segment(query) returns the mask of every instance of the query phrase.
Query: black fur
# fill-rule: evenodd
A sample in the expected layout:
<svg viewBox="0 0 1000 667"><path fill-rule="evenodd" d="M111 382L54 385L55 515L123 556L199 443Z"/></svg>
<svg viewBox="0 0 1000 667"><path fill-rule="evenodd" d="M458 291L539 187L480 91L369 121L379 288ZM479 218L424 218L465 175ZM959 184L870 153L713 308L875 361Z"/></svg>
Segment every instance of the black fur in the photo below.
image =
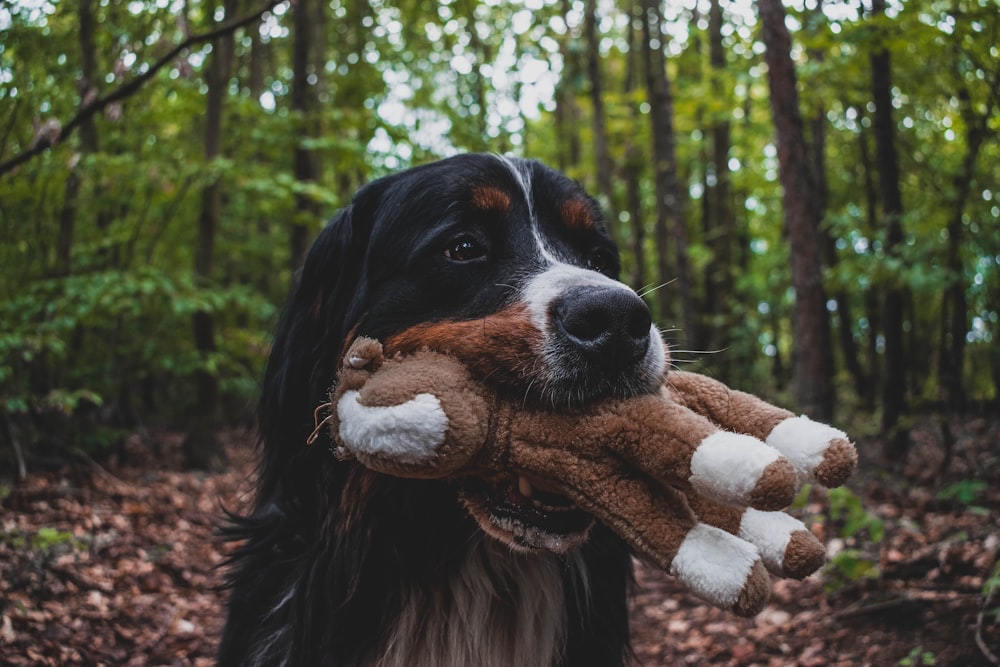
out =
<svg viewBox="0 0 1000 667"><path fill-rule="evenodd" d="M231 595L226 626L219 651L219 665L322 665L360 667L374 664L377 650L397 619L405 590L437 588L458 565L479 527L458 502L448 482L408 480L379 475L331 456L326 439L307 447L315 407L325 400L348 335L355 332L382 338L431 319L474 319L509 305L518 285L539 267L520 201L513 201L511 215L487 219L463 205L469 184L495 183L509 190L516 186L509 170L494 156L468 154L371 182L321 233L310 252L277 331L267 368L259 410L262 448L255 505L249 516L232 518L225 536L234 542L228 583ZM560 665L622 665L628 655L627 587L631 578L631 557L620 539L598 525L579 553L589 580L579 581L576 567L563 566L567 629ZM612 257L609 272L618 273L617 255L607 235L560 231L545 206L570 194L583 196L575 184L541 165L520 163L531 174L537 217L559 252L584 266L595 251ZM490 263L457 265L442 260L440 251L457 232L471 233L491 251Z"/></svg>

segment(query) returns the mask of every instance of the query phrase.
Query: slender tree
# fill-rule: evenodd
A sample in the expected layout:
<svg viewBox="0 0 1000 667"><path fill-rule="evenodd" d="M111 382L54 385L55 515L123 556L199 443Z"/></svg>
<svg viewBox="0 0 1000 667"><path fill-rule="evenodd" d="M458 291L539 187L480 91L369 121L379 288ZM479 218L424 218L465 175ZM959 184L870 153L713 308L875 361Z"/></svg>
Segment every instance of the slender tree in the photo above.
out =
<svg viewBox="0 0 1000 667"><path fill-rule="evenodd" d="M869 137L863 117L865 113L864 107L856 105L851 107L858 120L856 141L858 168L861 184L860 190L863 194L865 216L864 217L866 233L872 235L879 225L878 211L879 203L878 190L875 177L875 171ZM866 356L865 364L869 380L864 392L859 394L868 401L873 401L881 379L881 365L878 344L878 339L882 329L882 310L879 297L875 290L867 290L863 296L863 310L868 320Z"/></svg>
<svg viewBox="0 0 1000 667"><path fill-rule="evenodd" d="M675 277L680 300L680 314L674 310L670 291L663 289L657 291L661 318L680 316L682 334L689 337L694 335L695 325L691 293L691 278L687 255L687 244L684 199L678 177L672 91L665 67L664 46L665 36L662 29L662 19L658 0L643 0L643 52L647 91L650 107L650 119L653 138L654 188L656 196L656 218L654 235L658 258L659 280L664 283ZM669 260L671 239L673 241L674 263L672 268Z"/></svg>
<svg viewBox="0 0 1000 667"><path fill-rule="evenodd" d="M883 226L885 234L884 250L887 257L898 265L904 237L902 222L903 208L892 106L891 58L888 50L879 44L870 56L872 96L875 108L874 115L875 156L879 178ZM882 385L882 429L887 432L894 429L905 407L906 387L906 375L904 345L904 306L906 298L906 289L895 281L890 281L885 290L882 312L885 346ZM885 0L872 0L872 16L878 22L885 13ZM902 439L897 439L900 446L904 444Z"/></svg>
<svg viewBox="0 0 1000 667"><path fill-rule="evenodd" d="M799 406L808 413L829 421L832 415L833 401L831 370L829 366L830 332L823 284L818 212L815 203L815 187L810 176L810 169L796 87L796 74L791 55L791 41L785 22L785 12L780 0L758 0L763 40L765 44L771 106L776 133L780 177L782 183L785 221L790 247L793 286L795 290L795 307L793 319L793 364L794 392Z"/></svg>
<svg viewBox="0 0 1000 667"><path fill-rule="evenodd" d="M303 184L317 183L321 178L321 170L318 151L308 146L308 140L317 138L318 128L315 115L318 104L319 79L324 69L315 65L322 60L321 41L317 39L315 27L319 19L318 12L322 10L322 4L314 0L301 0L293 5L293 61L291 95L291 109L297 113L300 130L293 152L293 170L296 180ZM301 266L306 254L312 222L321 218L323 214L314 198L303 190L296 194L297 218L291 229L291 261L293 270Z"/></svg>
<svg viewBox="0 0 1000 667"><path fill-rule="evenodd" d="M730 105L726 104L723 108L712 113L709 131L711 150L709 161L711 178L707 178L705 200L709 208L705 221L706 243L711 251L711 258L706 271L706 310L710 318L706 332L709 349L720 349L726 345L724 338L732 328L731 305L728 301L734 293L732 244L737 235L732 203L729 155L731 146ZM712 95L717 99L728 100L730 95L724 84L727 66L722 34L724 17L719 0L711 0L709 18L709 58ZM723 354L714 362L723 380L730 376L731 355Z"/></svg>
<svg viewBox="0 0 1000 667"><path fill-rule="evenodd" d="M85 108L97 95L97 62L95 42L96 28L92 0L79 0L77 7L79 29L81 74L78 84L80 92L80 107ZM71 256L77 219L79 193L81 186L80 159L74 159L65 186L63 205L60 215L59 228L56 244L57 274L63 276L67 275L71 272L72 260ZM79 152L80 156L96 153L99 148L97 128L92 116L88 116L81 122Z"/></svg>
<svg viewBox="0 0 1000 667"><path fill-rule="evenodd" d="M625 183L626 193L625 209L628 214L630 226L630 248L632 256L632 272L629 278L631 285L636 289L641 291L647 288L647 276L645 243L646 233L643 216L641 183L646 157L635 136L631 133L625 140L622 176ZM627 34L628 46L626 73L623 90L626 99L630 100L629 113L631 121L637 128L641 120L638 104L631 102L640 86L638 71L639 67L638 56L639 50L637 41L642 38L642 30L637 27L636 21L642 17L641 1L634 0L629 4L628 15L629 22Z"/></svg>
<svg viewBox="0 0 1000 667"><path fill-rule="evenodd" d="M234 40L231 31L214 38L205 71L207 91L204 124L204 159L209 163L223 155L223 113L228 90L233 58ZM184 443L186 464L192 467L212 467L221 463L221 446L212 432L219 404L219 391L217 374L202 366L195 374L196 400L192 417L192 429ZM221 213L221 179L215 178L202 188L200 202L194 263L194 272L199 285L206 287L212 283L216 239ZM205 363L216 351L216 323L212 311L199 310L192 315L195 344ZM227 19L235 16L238 0L224 0L224 12Z"/></svg>
<svg viewBox="0 0 1000 667"><path fill-rule="evenodd" d="M967 398L963 375L969 312L962 250L966 240L964 219L967 203L973 188L977 161L986 142L996 136L997 131L991 122L1000 106L1000 67L994 62L989 64L959 47L952 61L957 66L952 78L957 82L957 92L953 99L957 99L964 129L965 146L960 165L952 180L952 204L947 226L946 266L949 272L948 281L942 296L940 365L939 371L949 407L955 410L963 410L966 406ZM986 79L986 97L977 104L964 77L968 70L960 64L970 62ZM961 15L958 20L963 22L972 20ZM994 28L994 38L998 31Z"/></svg>
<svg viewBox="0 0 1000 667"><path fill-rule="evenodd" d="M816 94L813 115L809 120L811 161L813 176L816 188L815 198L818 218L821 222L820 231L824 262L832 269L839 263L836 241L825 223L829 201L829 192L826 157L827 111L826 101ZM844 366L853 380L855 393L869 404L873 397L870 381L860 363L857 344L853 332L854 316L849 291L842 285L832 293L838 315L837 338ZM805 16L810 30L814 35L825 25L826 17L823 10L823 2L821 1L813 9L807 9ZM808 57L817 64L822 64L826 58L825 50L814 47L808 50Z"/></svg>
<svg viewBox="0 0 1000 667"><path fill-rule="evenodd" d="M584 31L587 48L587 74L589 81L589 91L592 110L591 118L598 191L604 200L603 204L608 213L610 223L613 230L617 228L617 221L612 180L612 166L608 148L608 139L606 125L606 115L600 52L596 0L587 0L585 12Z"/></svg>
<svg viewBox="0 0 1000 667"><path fill-rule="evenodd" d="M559 48L563 63L563 74L560 78L555 91L556 102L555 119L558 146L557 155L557 167L563 171L570 171L579 166L581 158L581 142L579 132L579 122L581 115L576 95L576 84L580 77L577 50L574 46L576 37L569 28L567 20L567 29L560 43ZM564 20L568 19L572 9L571 0L562 0L560 7Z"/></svg>

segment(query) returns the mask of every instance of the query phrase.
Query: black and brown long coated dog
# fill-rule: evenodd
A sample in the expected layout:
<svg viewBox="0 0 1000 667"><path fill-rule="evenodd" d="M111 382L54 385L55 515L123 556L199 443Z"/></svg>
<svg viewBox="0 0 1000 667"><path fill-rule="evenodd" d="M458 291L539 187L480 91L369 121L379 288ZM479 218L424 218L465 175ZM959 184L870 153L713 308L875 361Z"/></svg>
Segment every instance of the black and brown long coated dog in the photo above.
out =
<svg viewBox="0 0 1000 667"><path fill-rule="evenodd" d="M377 180L364 187L320 235L310 252L280 324L267 367L260 407L262 452L254 510L229 528L235 547L229 581L231 596L218 664L359 667L554 667L623 665L629 654L626 590L631 578L630 554L620 539L569 502L516 473L450 481L410 480L383 475L332 456L327 443L305 444L314 427L314 409L325 401L346 345L359 334L384 340L458 337L488 315L495 328L480 355L479 372L500 390L524 400L558 407L652 391L662 380L665 349L643 300L618 280L619 258L596 203L574 182L537 162L477 154L454 157Z"/></svg>

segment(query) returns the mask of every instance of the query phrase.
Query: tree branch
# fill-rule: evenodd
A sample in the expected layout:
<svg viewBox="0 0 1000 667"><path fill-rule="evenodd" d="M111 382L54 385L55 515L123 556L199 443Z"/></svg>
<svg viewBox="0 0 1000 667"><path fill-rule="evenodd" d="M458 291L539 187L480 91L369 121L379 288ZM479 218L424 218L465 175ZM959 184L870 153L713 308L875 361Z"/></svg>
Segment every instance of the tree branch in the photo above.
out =
<svg viewBox="0 0 1000 667"><path fill-rule="evenodd" d="M143 73L120 86L106 95L99 97L83 105L76 115L59 129L58 133L40 134L37 141L29 148L10 159L0 163L0 177L37 155L66 140L79 125L108 106L137 92L147 81L185 49L229 33L259 20L262 15L286 0L267 0L261 8L247 15L227 21L207 32L189 37L176 46L167 54L158 60Z"/></svg>

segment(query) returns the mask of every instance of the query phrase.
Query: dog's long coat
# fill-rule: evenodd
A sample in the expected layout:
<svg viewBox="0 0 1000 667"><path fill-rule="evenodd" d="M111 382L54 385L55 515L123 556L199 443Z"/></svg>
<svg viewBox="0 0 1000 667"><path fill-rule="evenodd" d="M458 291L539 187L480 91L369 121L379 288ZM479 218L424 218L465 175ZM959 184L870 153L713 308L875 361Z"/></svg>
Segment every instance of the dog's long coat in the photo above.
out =
<svg viewBox="0 0 1000 667"><path fill-rule="evenodd" d="M398 479L331 456L324 441L307 446L315 407L324 401L349 337L456 336L488 315L509 314L482 352L480 373L503 391L544 405L573 405L609 395L628 396L659 385L664 363L663 345L642 301L616 279L620 261L596 205L575 183L538 163L487 155L464 155L407 171L368 184L322 233L311 250L277 332L266 373L260 407L262 450L255 506L249 516L234 518L228 534L236 542L230 572L231 599L218 664L361 667L562 667L622 665L628 656L626 589L631 576L630 554L618 538L568 503L516 474L457 482Z"/></svg>

